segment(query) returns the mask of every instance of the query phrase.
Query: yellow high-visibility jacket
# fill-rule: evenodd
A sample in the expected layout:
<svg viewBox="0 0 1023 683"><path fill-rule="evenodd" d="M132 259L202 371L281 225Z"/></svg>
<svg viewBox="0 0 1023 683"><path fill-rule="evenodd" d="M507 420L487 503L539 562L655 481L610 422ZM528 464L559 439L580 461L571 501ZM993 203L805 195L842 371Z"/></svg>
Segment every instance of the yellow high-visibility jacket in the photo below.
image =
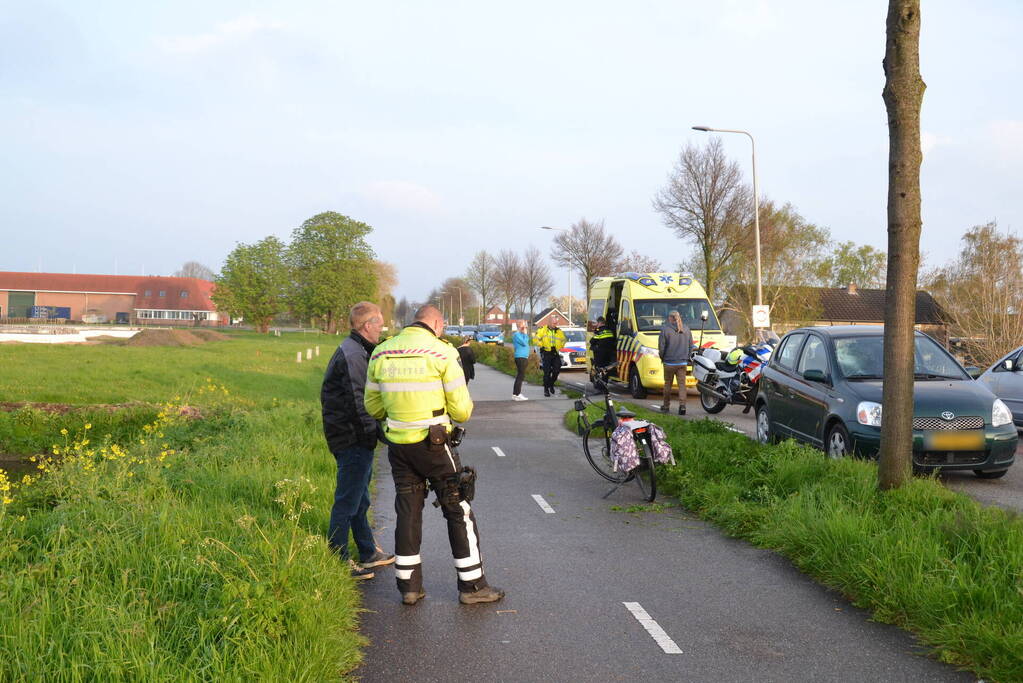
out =
<svg viewBox="0 0 1023 683"><path fill-rule="evenodd" d="M438 338L429 330L415 324L403 329L400 333L375 347L369 359L364 401L368 413L378 420L386 420L384 429L387 437L392 442L405 444L419 442L426 438L429 425L444 424L450 432L451 421L464 422L468 420L474 406L467 389L463 371L458 361L458 352L452 345Z"/></svg>
<svg viewBox="0 0 1023 683"><path fill-rule="evenodd" d="M559 351L564 347L567 342L567 337L561 329L555 330L545 325L537 329L534 338L534 344L539 347L541 351Z"/></svg>

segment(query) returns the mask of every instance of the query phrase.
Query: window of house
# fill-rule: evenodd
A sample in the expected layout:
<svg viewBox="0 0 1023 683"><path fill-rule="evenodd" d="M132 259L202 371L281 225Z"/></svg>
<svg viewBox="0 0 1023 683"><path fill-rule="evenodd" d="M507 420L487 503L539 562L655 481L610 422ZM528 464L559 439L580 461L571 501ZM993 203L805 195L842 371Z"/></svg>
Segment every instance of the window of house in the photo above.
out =
<svg viewBox="0 0 1023 683"><path fill-rule="evenodd" d="M144 296L147 297L151 297L152 295L152 290L147 289L145 290L144 291Z"/></svg>
<svg viewBox="0 0 1023 683"><path fill-rule="evenodd" d="M166 291L164 290L160 290L158 296L161 297L165 297L166 295Z"/></svg>
<svg viewBox="0 0 1023 683"><path fill-rule="evenodd" d="M187 298L188 296L188 291L186 290L181 290L179 294L180 299L181 298Z"/></svg>

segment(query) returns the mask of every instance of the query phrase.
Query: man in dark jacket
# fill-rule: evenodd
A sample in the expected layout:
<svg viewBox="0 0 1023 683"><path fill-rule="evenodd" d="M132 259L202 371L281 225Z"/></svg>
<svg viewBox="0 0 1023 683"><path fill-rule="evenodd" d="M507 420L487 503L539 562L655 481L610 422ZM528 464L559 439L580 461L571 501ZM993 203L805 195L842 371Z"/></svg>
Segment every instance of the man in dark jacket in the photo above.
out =
<svg viewBox="0 0 1023 683"><path fill-rule="evenodd" d="M690 330L683 322L680 313L675 309L668 314L668 319L662 327L659 336L659 355L663 365L664 387L661 410L669 413L673 381L677 379L679 390L679 415L686 415L686 376L692 350L692 335Z"/></svg>
<svg viewBox="0 0 1023 683"><path fill-rule="evenodd" d="M370 506L369 489L378 430L377 423L365 410L364 395L369 354L379 340L383 322L381 310L372 302L360 302L351 309L349 318L351 333L340 345L329 362L321 390L323 427L328 446L337 461L338 470L334 504L330 516L328 543L349 565L352 577L358 579L369 579L374 577L373 567L394 563L394 554L386 554L377 546L366 515ZM361 562L357 565L349 556L348 546L349 530L354 538Z"/></svg>

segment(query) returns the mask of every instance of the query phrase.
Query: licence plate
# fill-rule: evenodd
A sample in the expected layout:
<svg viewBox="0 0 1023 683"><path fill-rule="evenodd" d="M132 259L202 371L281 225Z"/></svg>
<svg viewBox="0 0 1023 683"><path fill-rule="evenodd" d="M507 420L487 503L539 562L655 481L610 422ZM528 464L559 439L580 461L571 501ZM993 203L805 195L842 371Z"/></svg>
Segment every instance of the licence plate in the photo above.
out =
<svg viewBox="0 0 1023 683"><path fill-rule="evenodd" d="M924 434L924 446L926 450L951 451L959 450L972 451L984 450L984 435L982 430L933 432Z"/></svg>

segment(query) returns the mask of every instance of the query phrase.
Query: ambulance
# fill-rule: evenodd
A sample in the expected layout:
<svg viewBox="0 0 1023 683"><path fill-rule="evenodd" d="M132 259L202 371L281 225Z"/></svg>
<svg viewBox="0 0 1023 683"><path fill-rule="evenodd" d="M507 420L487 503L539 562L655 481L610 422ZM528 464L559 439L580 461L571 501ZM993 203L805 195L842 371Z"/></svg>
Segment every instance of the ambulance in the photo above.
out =
<svg viewBox="0 0 1023 683"><path fill-rule="evenodd" d="M599 316L604 316L607 326L615 333L618 367L612 378L626 384L634 398L644 398L648 391L663 391L664 381L658 350L659 331L672 310L677 310L692 332L694 344L721 349L726 353L735 347L736 337L722 333L716 313L703 288L689 273L630 273L598 278L591 289L588 304L588 342ZM687 388L695 388L696 380L690 373L687 377ZM588 370L592 379L592 352L587 352Z"/></svg>

